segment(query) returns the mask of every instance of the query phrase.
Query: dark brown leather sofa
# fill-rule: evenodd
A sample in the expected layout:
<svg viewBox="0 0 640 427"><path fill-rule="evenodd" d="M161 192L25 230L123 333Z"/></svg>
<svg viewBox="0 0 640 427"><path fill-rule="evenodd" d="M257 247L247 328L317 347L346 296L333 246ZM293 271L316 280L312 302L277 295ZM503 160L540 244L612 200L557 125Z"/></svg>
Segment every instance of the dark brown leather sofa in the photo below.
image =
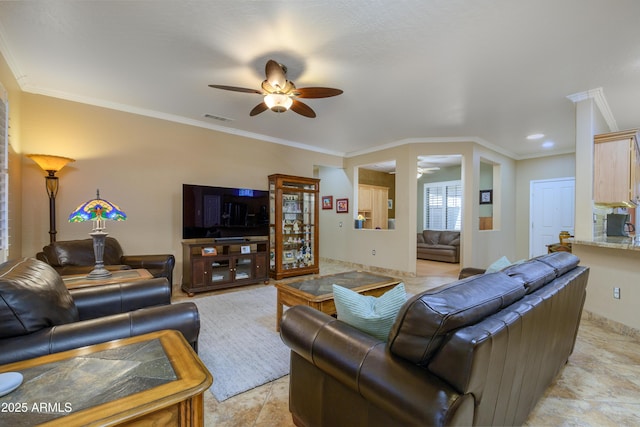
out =
<svg viewBox="0 0 640 427"><path fill-rule="evenodd" d="M92 239L83 239L81 240L58 241L43 247L43 251L37 254L36 258L49 264L61 275L68 275L89 273L95 266L95 259ZM172 284L175 257L171 254L149 255L124 255L121 247L116 238L106 237L103 261L107 270L135 269L147 269L155 278L164 277Z"/></svg>
<svg viewBox="0 0 640 427"><path fill-rule="evenodd" d="M446 262L455 263L459 263L460 259L460 232L451 230L424 230L421 232L417 233L417 258L421 259Z"/></svg>
<svg viewBox="0 0 640 427"><path fill-rule="evenodd" d="M521 425L567 361L573 350L586 293L588 268L579 265L575 255L559 252L530 260L496 273L477 275L413 296L400 310L386 343L307 306L291 307L283 316L280 335L291 350L290 392L289 407L297 426L370 426Z"/></svg>
<svg viewBox="0 0 640 427"><path fill-rule="evenodd" d="M123 284L107 285L67 290L60 276L50 265L32 258L25 258L0 264L0 349L0 365L90 345L166 329L179 330L196 351L200 326L199 313L194 303L171 304L170 286L166 278L157 278Z"/></svg>

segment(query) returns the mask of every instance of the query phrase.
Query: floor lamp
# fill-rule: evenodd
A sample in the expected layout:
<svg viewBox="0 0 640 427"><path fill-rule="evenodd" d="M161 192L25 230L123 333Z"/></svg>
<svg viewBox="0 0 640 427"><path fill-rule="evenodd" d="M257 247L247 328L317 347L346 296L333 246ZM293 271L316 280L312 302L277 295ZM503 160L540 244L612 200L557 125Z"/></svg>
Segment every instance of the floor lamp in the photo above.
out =
<svg viewBox="0 0 640 427"><path fill-rule="evenodd" d="M126 214L116 205L100 198L99 190L98 189L96 198L88 201L77 207L69 216L69 222L77 222L94 221L93 231L89 233L93 240L95 263L95 267L87 276L88 279L99 279L111 276L113 274L105 268L103 259L104 255L105 243L108 234L106 231L105 220L109 220L122 221L126 220Z"/></svg>
<svg viewBox="0 0 640 427"><path fill-rule="evenodd" d="M45 177L46 188L49 199L49 209L50 227L49 231L50 237L50 243L54 243L56 240L56 234L55 199L58 191L59 183L55 173L59 171L70 162L74 162L76 160L70 158L58 156L37 154L29 154L28 157L38 164L39 167L49 174Z"/></svg>

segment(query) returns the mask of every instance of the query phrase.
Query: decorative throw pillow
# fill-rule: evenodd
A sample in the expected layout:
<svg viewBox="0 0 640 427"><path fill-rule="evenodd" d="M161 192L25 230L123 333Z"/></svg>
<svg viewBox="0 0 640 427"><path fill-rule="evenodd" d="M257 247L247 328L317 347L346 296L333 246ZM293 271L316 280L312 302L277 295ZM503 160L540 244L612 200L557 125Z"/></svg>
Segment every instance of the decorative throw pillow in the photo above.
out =
<svg viewBox="0 0 640 427"><path fill-rule="evenodd" d="M511 265L511 263L506 256L503 256L497 260L493 263L486 269L485 273L493 273L501 270Z"/></svg>
<svg viewBox="0 0 640 427"><path fill-rule="evenodd" d="M379 297L361 295L354 291L334 284L333 289L334 298L338 319L355 327L383 341L387 341L390 330L400 309L407 299L404 284L401 283L396 286Z"/></svg>

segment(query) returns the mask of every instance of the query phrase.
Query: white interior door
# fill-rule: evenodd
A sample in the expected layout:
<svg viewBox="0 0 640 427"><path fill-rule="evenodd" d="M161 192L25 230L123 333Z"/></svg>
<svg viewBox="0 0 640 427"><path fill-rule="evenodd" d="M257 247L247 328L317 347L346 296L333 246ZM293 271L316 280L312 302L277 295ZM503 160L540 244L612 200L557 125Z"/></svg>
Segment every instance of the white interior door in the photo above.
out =
<svg viewBox="0 0 640 427"><path fill-rule="evenodd" d="M559 232L566 230L573 236L574 230L575 206L575 178L563 178L552 180L531 181L530 190L531 197L530 210L530 258L547 253L547 244L559 243Z"/></svg>

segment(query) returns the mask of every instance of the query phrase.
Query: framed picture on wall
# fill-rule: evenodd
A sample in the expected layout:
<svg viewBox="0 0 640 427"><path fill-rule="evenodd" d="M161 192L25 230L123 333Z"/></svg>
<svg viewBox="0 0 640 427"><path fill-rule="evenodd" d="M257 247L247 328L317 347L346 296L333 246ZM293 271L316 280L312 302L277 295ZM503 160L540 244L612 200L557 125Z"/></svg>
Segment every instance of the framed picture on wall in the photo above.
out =
<svg viewBox="0 0 640 427"><path fill-rule="evenodd" d="M333 209L333 196L323 196L321 200L322 200L322 209L326 210L327 209Z"/></svg>
<svg viewBox="0 0 640 427"><path fill-rule="evenodd" d="M336 212L339 213L348 213L348 200L349 199L346 198L342 199L337 199L336 202Z"/></svg>
<svg viewBox="0 0 640 427"><path fill-rule="evenodd" d="M481 205L484 204L492 204L493 199L492 194L492 190L480 190L480 195L479 202Z"/></svg>

